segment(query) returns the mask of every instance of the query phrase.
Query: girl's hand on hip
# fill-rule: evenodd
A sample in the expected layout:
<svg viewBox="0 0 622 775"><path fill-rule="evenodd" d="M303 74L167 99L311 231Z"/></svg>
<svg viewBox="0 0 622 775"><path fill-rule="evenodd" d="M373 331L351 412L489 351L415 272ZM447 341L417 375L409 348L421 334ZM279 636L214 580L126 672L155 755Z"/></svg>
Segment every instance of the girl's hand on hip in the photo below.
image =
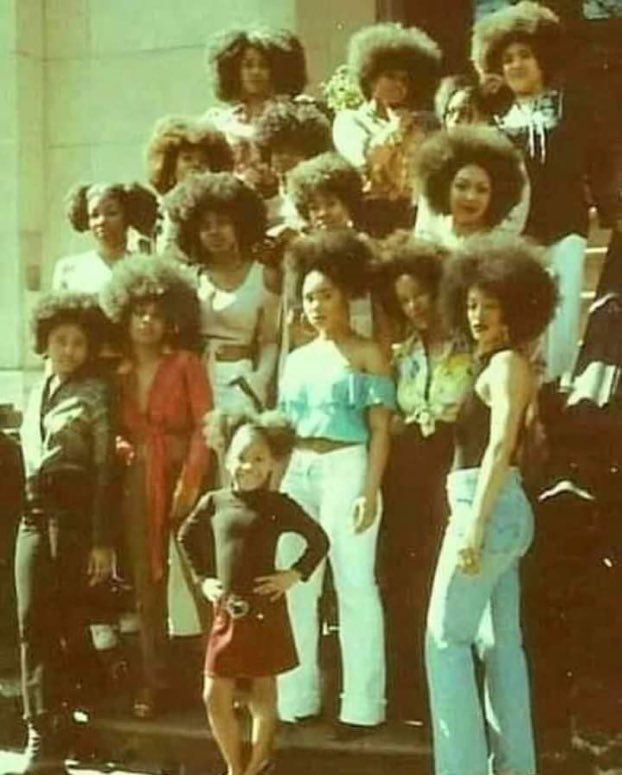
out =
<svg viewBox="0 0 622 775"><path fill-rule="evenodd" d="M481 571L482 549L484 541L484 537L485 525L481 520L475 519L468 529L465 536L463 545L458 554L458 566L461 571L468 575L476 575Z"/></svg>
<svg viewBox="0 0 622 775"><path fill-rule="evenodd" d="M107 547L93 547L89 555L87 568L88 586L94 586L104 581L112 575L114 557L114 553L112 549Z"/></svg>
<svg viewBox="0 0 622 775"><path fill-rule="evenodd" d="M362 495L355 501L353 513L354 529L354 533L363 533L373 525L377 516L378 506L378 500L377 493L373 495Z"/></svg>
<svg viewBox="0 0 622 775"><path fill-rule="evenodd" d="M218 578L208 577L201 582L201 592L210 602L217 603L223 595L224 592L222 583Z"/></svg>
<svg viewBox="0 0 622 775"><path fill-rule="evenodd" d="M288 570L282 570L266 576L255 577L253 592L260 595L267 595L271 601L277 600L295 584L301 580L300 573L293 568Z"/></svg>

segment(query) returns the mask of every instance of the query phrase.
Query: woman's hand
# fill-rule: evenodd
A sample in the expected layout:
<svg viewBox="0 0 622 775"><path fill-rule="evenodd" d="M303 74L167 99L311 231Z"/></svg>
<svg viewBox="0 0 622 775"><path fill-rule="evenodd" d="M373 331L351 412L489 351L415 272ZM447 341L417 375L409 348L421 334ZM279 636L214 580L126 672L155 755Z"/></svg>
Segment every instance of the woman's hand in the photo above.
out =
<svg viewBox="0 0 622 775"><path fill-rule="evenodd" d="M482 549L484 540L485 525L481 519L474 519L467 531L462 548L458 551L458 568L468 575L477 575L481 570Z"/></svg>
<svg viewBox="0 0 622 775"><path fill-rule="evenodd" d="M378 509L378 493L368 493L362 495L355 501L353 513L354 525L354 529L355 533L363 533L372 526L376 518Z"/></svg>
<svg viewBox="0 0 622 775"><path fill-rule="evenodd" d="M114 559L114 553L112 549L108 547L93 547L89 555L87 568L88 586L94 586L108 579L112 574Z"/></svg>
<svg viewBox="0 0 622 775"><path fill-rule="evenodd" d="M278 571L272 574L255 578L255 585L252 592L261 595L268 595L271 602L277 600L293 586L301 580L301 575L297 570L293 569Z"/></svg>
<svg viewBox="0 0 622 775"><path fill-rule="evenodd" d="M222 583L218 578L208 577L203 580L201 584L201 591L205 598L206 598L213 603L217 603L222 597L224 592Z"/></svg>

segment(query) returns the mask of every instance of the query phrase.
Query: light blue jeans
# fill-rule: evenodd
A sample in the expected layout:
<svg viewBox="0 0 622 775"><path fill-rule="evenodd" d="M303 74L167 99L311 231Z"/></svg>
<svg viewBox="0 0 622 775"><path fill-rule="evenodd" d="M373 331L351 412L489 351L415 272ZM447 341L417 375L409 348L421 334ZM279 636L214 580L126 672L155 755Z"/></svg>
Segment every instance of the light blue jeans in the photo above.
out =
<svg viewBox="0 0 622 775"><path fill-rule="evenodd" d="M451 514L436 568L428 614L425 654L433 728L435 767L436 775L485 775L489 772L534 775L536 769L527 672L520 625L519 559L527 550L533 538L533 513L522 487L519 472L510 469L486 528L480 573L466 576L457 566L458 555L472 516L471 508L480 469L453 471L448 478L448 492ZM484 696L485 706L482 710L474 669L474 649L483 663L485 676ZM484 717L489 728L486 736Z"/></svg>

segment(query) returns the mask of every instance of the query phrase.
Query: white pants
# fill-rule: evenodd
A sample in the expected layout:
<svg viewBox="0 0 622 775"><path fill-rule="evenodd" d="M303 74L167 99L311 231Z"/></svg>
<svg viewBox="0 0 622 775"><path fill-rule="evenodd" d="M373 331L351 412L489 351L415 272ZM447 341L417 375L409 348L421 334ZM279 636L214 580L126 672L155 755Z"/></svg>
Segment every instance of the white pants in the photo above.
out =
<svg viewBox="0 0 622 775"><path fill-rule="evenodd" d="M555 380L571 370L577 354L581 311L581 296L585 255L586 240L582 235L570 234L550 246L549 253L549 265L557 284L560 300L554 318L545 333L544 350L546 369L545 382Z"/></svg>
<svg viewBox="0 0 622 775"><path fill-rule="evenodd" d="M281 485L281 490L297 501L325 529L330 541L329 555L338 602L339 632L343 669L343 685L340 718L343 722L374 726L385 719L385 666L383 614L375 574L376 548L380 517L362 534L354 534L352 513L354 502L362 493L367 463L367 448L362 444L322 454L306 450L295 450ZM320 682L318 660L319 625L318 602L321 594L325 563L321 563L307 582L295 585L288 593L288 606L300 663L298 667L278 678L278 707L280 716L284 721L315 714L320 711ZM286 534L280 538L277 555L279 568L289 567L300 555L304 547L304 540L293 534Z"/></svg>

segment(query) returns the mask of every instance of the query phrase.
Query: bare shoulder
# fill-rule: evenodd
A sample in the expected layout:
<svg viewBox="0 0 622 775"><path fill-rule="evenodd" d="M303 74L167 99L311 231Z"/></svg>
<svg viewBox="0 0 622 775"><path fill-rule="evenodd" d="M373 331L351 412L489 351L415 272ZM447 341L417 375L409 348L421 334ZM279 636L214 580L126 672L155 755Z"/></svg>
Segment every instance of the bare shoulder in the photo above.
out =
<svg viewBox="0 0 622 775"><path fill-rule="evenodd" d="M489 365L490 381L491 385L502 383L511 383L516 389L530 389L534 379L533 369L529 361L525 355L513 349L509 349L498 352L492 357Z"/></svg>
<svg viewBox="0 0 622 775"><path fill-rule="evenodd" d="M278 295L281 291L281 276L277 268L271 266L263 265L263 280L264 286L270 293Z"/></svg>
<svg viewBox="0 0 622 775"><path fill-rule="evenodd" d="M353 353L355 353L357 362L360 364L361 370L371 374L390 376L390 365L386 355L378 343L373 340L360 336L356 336L353 341Z"/></svg>

